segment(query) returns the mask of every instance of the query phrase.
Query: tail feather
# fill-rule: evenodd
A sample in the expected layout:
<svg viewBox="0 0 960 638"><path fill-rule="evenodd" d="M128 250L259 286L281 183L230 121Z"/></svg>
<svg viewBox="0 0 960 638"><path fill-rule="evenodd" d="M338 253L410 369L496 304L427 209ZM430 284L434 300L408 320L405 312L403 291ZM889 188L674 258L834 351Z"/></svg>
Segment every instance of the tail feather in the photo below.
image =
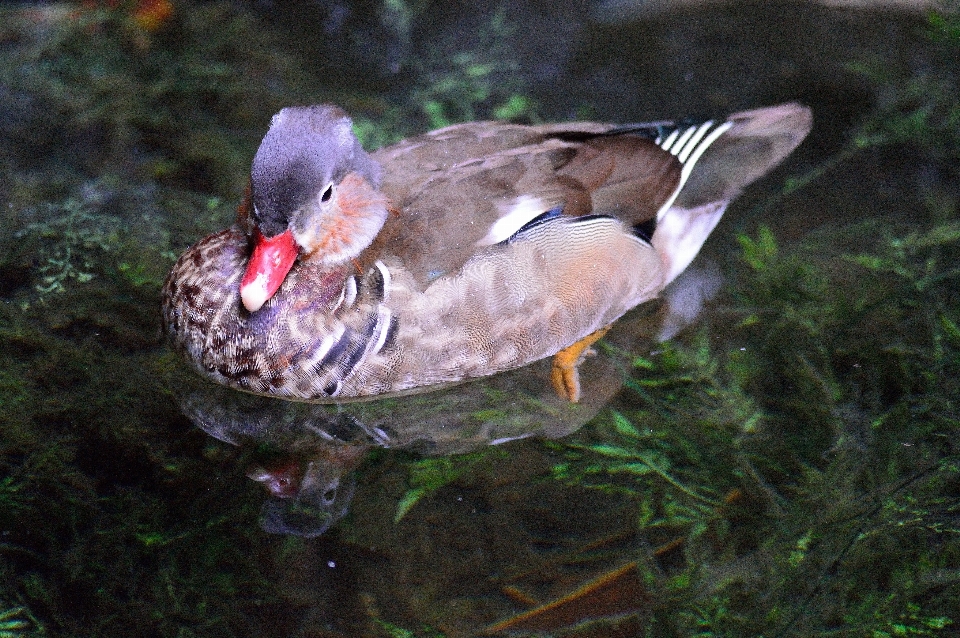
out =
<svg viewBox="0 0 960 638"><path fill-rule="evenodd" d="M657 143L679 157L684 165L682 187L674 199L660 211L652 241L666 269L666 281L670 282L689 265L719 221L731 200L741 193L744 188L779 164L804 138L811 128L812 118L808 108L794 102L782 105L737 113L730 116L725 123L712 129L708 135L701 135L701 128L681 129Z"/></svg>

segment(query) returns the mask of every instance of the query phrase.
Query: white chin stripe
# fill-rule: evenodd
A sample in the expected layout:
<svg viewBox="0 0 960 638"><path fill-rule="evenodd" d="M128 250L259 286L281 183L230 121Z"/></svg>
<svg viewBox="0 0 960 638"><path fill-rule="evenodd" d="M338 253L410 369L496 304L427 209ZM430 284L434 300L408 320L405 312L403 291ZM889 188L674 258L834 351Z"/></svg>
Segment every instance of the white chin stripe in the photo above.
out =
<svg viewBox="0 0 960 638"><path fill-rule="evenodd" d="M517 197L513 204L509 206L506 213L491 225L490 229L486 236L477 242L477 246L490 246L507 240L533 219L549 211L551 207L538 197L527 195L522 195Z"/></svg>

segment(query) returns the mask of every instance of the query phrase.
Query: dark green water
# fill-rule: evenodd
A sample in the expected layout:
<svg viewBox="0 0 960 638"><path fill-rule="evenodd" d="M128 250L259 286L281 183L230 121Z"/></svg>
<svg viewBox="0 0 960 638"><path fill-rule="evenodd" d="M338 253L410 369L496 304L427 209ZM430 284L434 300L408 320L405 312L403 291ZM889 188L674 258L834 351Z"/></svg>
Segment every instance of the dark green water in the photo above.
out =
<svg viewBox="0 0 960 638"><path fill-rule="evenodd" d="M960 622L960 457L958 450L960 350L960 173L960 32L955 6L931 14L851 10L787 3L690 6L653 13L605 4L175 2L169 17L148 2L4 5L0 35L0 636L470 636L632 562L631 578L615 581L614 617L574 626L602 605L585 597L566 620L542 621L541 636L835 636L952 635ZM698 319L667 343L654 344L656 305L623 319L584 371L590 391L582 407L553 403L539 366L443 394L331 412L216 393L182 373L159 339L159 288L175 257L198 238L229 225L255 149L273 112L290 103L334 101L350 111L369 146L454 121L498 116L545 121L581 117L626 122L721 113L795 99L814 109L814 131L789 160L730 207L693 269L721 275L724 284ZM300 499L273 499L253 477L292 480Z"/></svg>

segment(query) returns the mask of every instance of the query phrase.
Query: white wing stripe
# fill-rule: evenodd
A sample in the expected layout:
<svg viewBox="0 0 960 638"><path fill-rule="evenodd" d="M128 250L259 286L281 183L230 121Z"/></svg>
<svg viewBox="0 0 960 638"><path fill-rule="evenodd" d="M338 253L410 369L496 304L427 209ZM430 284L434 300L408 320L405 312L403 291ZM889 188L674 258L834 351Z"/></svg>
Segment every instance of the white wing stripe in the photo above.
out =
<svg viewBox="0 0 960 638"><path fill-rule="evenodd" d="M694 150L701 139L713 125L713 121L707 121L696 129L695 133L688 141L684 148L676 155L681 162L686 162L690 154Z"/></svg>
<svg viewBox="0 0 960 638"><path fill-rule="evenodd" d="M690 127L685 130L671 147L669 150L673 155L678 155L682 152L687 141L695 132L695 127Z"/></svg>
<svg viewBox="0 0 960 638"><path fill-rule="evenodd" d="M670 148L671 144L666 143L660 144L661 147L677 156L682 165L681 174L677 187L671 197L666 201L658 212L657 218L659 224L666 212L673 204L677 196L692 173L696 163L704 152L725 132L733 126L733 122L726 122L718 126L707 135L703 137L713 124L711 120L697 127L690 127L683 134L682 139L683 143ZM672 143L674 133L667 139Z"/></svg>
<svg viewBox="0 0 960 638"><path fill-rule="evenodd" d="M514 201L505 214L492 224L486 236L477 242L477 246L490 246L506 240L511 237L525 225L535 218L551 209L540 197L528 195L520 195Z"/></svg>
<svg viewBox="0 0 960 638"><path fill-rule="evenodd" d="M734 124L731 122L726 122L712 131L709 135L698 144L685 162L683 162L683 168L680 182L678 190L683 186L691 173L695 164L706 149Z"/></svg>
<svg viewBox="0 0 960 638"><path fill-rule="evenodd" d="M670 148L673 142L679 134L679 130L674 129L668 136L665 140L660 140L659 138L655 141L659 145L665 150L670 151Z"/></svg>

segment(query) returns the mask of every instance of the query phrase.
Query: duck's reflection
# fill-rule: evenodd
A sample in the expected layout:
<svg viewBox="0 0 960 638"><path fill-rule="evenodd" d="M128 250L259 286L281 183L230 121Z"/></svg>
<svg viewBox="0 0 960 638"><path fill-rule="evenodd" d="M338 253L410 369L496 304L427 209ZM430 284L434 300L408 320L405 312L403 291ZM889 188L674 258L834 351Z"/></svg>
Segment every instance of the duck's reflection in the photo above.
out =
<svg viewBox="0 0 960 638"><path fill-rule="evenodd" d="M169 382L186 416L209 435L251 453L246 475L264 486L269 495L263 507L261 523L266 532L314 537L324 533L347 513L355 487L354 472L374 448L401 449L423 455L452 455L531 436L558 438L571 433L593 418L620 389L630 373L632 352L646 352L651 342L645 335L660 334L666 322L675 320L666 303L646 305L619 322L598 347L598 351L581 363L582 399L575 404L557 396L550 382L550 360L544 360L521 369L428 393L336 405L293 402L239 392L205 381L186 369L175 371Z"/></svg>
<svg viewBox="0 0 960 638"><path fill-rule="evenodd" d="M352 471L364 457L367 448L360 446L345 446L327 457L310 460L289 459L273 467L258 466L251 469L247 476L265 485L272 496L264 504L261 517L261 525L268 533L291 534L306 537L314 537L320 535L346 514L355 489L355 480Z"/></svg>
<svg viewBox="0 0 960 638"><path fill-rule="evenodd" d="M354 471L374 446L384 444L349 414L332 410L327 406L289 402L240 393L197 379L184 377L178 392L182 410L196 425L215 438L250 451L253 459L246 472L248 477L262 484L269 495L262 509L261 524L266 532L312 537L322 534L346 514L355 489Z"/></svg>

